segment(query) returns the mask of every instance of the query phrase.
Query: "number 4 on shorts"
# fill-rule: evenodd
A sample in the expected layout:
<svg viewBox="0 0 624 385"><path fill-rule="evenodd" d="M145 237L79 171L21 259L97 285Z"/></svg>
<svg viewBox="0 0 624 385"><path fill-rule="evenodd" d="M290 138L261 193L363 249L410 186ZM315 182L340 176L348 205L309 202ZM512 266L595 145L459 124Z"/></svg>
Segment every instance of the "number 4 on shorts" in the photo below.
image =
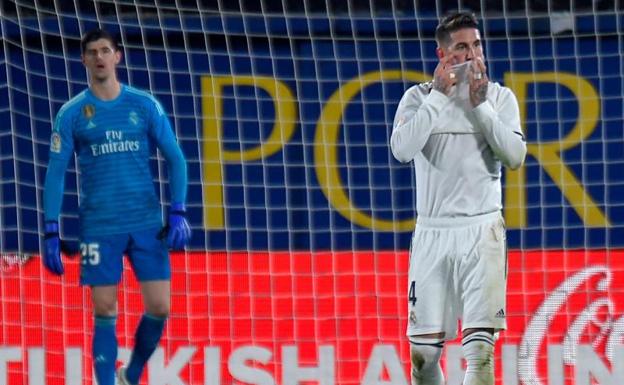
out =
<svg viewBox="0 0 624 385"><path fill-rule="evenodd" d="M408 301L412 303L410 304L414 307L417 301L417 298L415 294L415 281L411 281L409 288L408 297Z"/></svg>

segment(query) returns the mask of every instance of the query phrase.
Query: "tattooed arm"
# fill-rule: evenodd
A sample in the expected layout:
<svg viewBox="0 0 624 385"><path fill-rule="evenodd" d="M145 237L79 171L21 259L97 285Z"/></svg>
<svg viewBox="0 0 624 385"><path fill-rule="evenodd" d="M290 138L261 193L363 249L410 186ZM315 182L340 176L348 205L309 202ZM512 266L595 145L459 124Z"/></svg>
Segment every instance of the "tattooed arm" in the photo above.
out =
<svg viewBox="0 0 624 385"><path fill-rule="evenodd" d="M477 107L482 103L486 101L489 79L486 72L485 64L481 58L475 58L471 63L469 82L470 83L469 92L470 100L473 107Z"/></svg>
<svg viewBox="0 0 624 385"><path fill-rule="evenodd" d="M455 76L451 76L452 70L450 63L452 58L450 56L441 59L434 72L432 91L425 93L420 87L414 87L405 93L396 111L390 143L392 152L395 158L401 162L409 162L422 150L429 138L436 122L440 117L442 110L449 101L447 96L456 81Z"/></svg>

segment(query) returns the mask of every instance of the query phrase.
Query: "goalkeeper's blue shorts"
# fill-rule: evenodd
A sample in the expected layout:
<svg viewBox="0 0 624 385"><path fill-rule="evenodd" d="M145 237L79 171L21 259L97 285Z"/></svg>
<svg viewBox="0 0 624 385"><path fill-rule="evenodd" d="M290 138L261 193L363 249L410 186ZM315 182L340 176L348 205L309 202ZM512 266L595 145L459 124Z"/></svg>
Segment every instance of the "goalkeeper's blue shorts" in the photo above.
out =
<svg viewBox="0 0 624 385"><path fill-rule="evenodd" d="M88 236L81 239L80 247L81 257L81 265L80 284L94 286L115 285L120 282L123 270L123 255L127 255L129 262L138 281L169 280L171 276L171 270L168 250L165 239L159 239L160 227L150 229L120 234L93 236Z"/></svg>

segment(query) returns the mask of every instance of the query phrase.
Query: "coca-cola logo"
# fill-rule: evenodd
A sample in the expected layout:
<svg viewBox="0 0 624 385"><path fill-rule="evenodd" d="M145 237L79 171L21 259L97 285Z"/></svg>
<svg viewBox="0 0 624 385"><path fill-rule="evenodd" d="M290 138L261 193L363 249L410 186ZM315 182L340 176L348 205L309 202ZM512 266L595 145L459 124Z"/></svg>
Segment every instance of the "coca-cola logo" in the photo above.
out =
<svg viewBox="0 0 624 385"><path fill-rule="evenodd" d="M587 338L595 350L601 350L602 355L609 361L612 366L616 364L616 349L621 346L624 341L624 316L617 318L615 304L609 295L613 279L613 274L607 266L594 266L583 269L566 279L553 290L544 300L532 317L525 330L519 347L518 358L518 376L522 383L528 385L543 385L539 370L545 366L540 361L540 353L543 348L553 341L548 339L553 328L553 321L576 293L594 293L588 301L585 307L571 321L564 332L562 344L563 350L563 364L570 366L577 366L578 348L584 342L583 337ZM588 330L594 331L588 334Z"/></svg>

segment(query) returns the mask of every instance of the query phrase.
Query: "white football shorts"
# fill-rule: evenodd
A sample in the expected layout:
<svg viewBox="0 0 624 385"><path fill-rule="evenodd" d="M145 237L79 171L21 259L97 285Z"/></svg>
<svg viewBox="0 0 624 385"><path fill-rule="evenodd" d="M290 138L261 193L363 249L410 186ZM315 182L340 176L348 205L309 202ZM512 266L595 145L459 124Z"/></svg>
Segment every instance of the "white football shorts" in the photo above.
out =
<svg viewBox="0 0 624 385"><path fill-rule="evenodd" d="M458 319L462 321L462 330L470 328L492 328L503 331L506 327L506 310L505 306L507 269L506 230L501 213L499 211L474 217L456 218L418 218L411 245L407 292L408 296L408 312L407 335L411 336L445 332L445 341L457 338Z"/></svg>

